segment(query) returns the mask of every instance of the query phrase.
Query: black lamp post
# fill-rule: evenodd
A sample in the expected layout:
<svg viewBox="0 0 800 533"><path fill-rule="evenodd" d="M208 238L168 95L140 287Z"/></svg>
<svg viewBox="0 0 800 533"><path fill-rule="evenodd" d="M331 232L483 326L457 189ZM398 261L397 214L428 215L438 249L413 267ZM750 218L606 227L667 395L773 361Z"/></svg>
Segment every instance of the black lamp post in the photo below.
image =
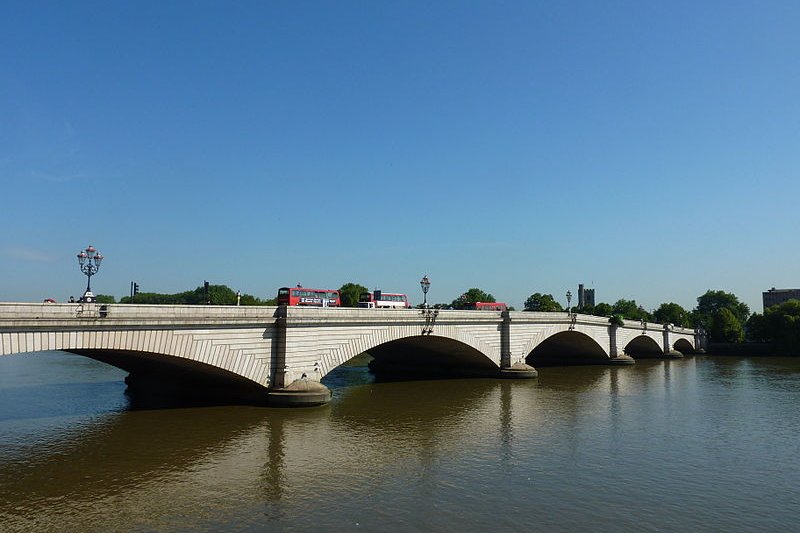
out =
<svg viewBox="0 0 800 533"><path fill-rule="evenodd" d="M426 274L421 280L420 283L422 291L424 296L423 307L427 309L427 295L429 288L430 284L430 280L428 278Z"/></svg>
<svg viewBox="0 0 800 533"><path fill-rule="evenodd" d="M566 294L567 302L567 313L570 314L570 304L572 295L571 291L568 290Z"/></svg>
<svg viewBox="0 0 800 533"><path fill-rule="evenodd" d="M93 246L89 245L86 249L81 251L77 256L79 263L80 270L88 277L87 288L83 296L80 300L82 302L93 303L95 299L90 287L91 276L95 274L99 271L100 265L103 257Z"/></svg>

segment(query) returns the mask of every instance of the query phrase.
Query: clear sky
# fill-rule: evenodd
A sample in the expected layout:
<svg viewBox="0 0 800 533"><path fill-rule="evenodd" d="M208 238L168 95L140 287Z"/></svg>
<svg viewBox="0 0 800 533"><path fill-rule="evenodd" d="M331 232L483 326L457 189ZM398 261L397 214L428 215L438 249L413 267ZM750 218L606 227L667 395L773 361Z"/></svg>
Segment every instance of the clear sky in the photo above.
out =
<svg viewBox="0 0 800 533"><path fill-rule="evenodd" d="M0 301L34 301L80 295L86 284L74 256L91 243L107 257L91 288L97 293L125 296L133 279L147 292L180 292L210 280L266 299L284 284L336 289L346 281L409 294L415 303L422 300L418 280L426 273L431 279L429 302L448 302L475 286L517 307L533 292L551 293L560 301L581 282L596 289L598 302L630 298L651 309L671 300L691 309L707 289L729 290L760 313L763 289L800 287L800 215L800 2L794 1L482 1L363 1L177 2L2 2L0 13Z"/></svg>

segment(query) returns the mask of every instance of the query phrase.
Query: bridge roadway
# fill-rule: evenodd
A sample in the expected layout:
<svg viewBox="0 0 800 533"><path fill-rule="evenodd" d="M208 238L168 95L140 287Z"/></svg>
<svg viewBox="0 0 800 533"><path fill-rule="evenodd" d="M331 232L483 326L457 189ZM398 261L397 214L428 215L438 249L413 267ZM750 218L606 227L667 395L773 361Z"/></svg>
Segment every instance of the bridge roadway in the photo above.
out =
<svg viewBox="0 0 800 533"><path fill-rule="evenodd" d="M90 357L127 370L129 387L180 385L196 392L224 391L251 398L270 398L276 403L325 403L331 395L319 382L325 375L352 358L367 351L373 358L375 372L410 372L469 376L536 377L535 364L570 363L631 364L637 357L679 357L702 349L705 341L695 330L653 323L626 320L622 326L611 326L607 318L576 314L520 312L440 310L405 310L283 307L0 303L0 355L51 350L61 350Z"/></svg>

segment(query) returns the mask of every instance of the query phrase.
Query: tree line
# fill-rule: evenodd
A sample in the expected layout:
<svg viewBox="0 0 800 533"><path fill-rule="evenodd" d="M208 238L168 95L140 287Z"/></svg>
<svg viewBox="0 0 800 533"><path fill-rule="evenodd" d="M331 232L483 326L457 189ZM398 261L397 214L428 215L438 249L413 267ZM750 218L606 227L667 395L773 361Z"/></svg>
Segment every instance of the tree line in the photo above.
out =
<svg viewBox="0 0 800 533"><path fill-rule="evenodd" d="M119 302L125 304L162 304L185 305L202 305L206 304L217 305L237 305L237 293L228 286L209 284L207 292L203 284L194 289L172 294L149 292L140 292L132 296L122 297ZM261 299L253 295L241 293L239 297L239 303L244 306L277 305L277 298ZM116 303L115 297L107 295L96 295L97 303Z"/></svg>

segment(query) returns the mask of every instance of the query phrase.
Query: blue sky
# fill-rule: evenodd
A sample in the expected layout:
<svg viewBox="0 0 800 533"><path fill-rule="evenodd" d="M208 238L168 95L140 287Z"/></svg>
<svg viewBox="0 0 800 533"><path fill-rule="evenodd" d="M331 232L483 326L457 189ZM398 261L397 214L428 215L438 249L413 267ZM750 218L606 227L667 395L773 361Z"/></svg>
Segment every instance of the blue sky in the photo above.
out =
<svg viewBox="0 0 800 533"><path fill-rule="evenodd" d="M432 279L429 301L447 303L472 286L519 307L532 292L552 293L560 301L581 282L596 289L598 302L630 298L650 309L671 300L691 309L707 288L731 291L760 313L763 289L799 286L800 46L799 2L376 2L159 2L4 2L0 9L0 301L27 301L78 296L86 285L74 255L91 242L107 257L92 285L95 292L124 296L135 279L143 291L178 292L211 281L266 298L288 283L334 289L349 281L421 298L418 281L424 273Z"/></svg>

